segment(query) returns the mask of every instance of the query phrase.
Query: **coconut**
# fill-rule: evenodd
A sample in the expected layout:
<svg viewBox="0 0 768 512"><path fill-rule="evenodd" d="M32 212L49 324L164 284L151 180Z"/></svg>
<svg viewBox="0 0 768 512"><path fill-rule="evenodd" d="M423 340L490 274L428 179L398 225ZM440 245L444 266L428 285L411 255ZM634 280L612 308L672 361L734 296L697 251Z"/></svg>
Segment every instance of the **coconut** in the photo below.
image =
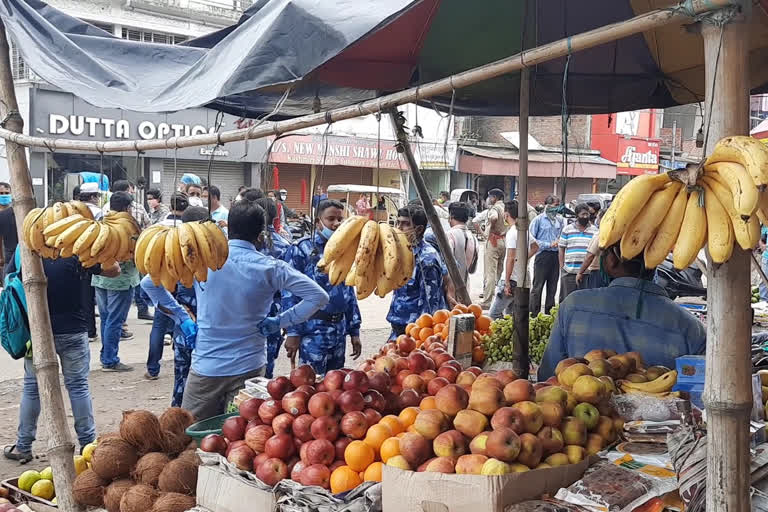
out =
<svg viewBox="0 0 768 512"><path fill-rule="evenodd" d="M105 487L110 483L103 479L91 469L87 469L77 476L72 487L73 498L79 504L85 506L90 506L99 507L103 505Z"/></svg>
<svg viewBox="0 0 768 512"><path fill-rule="evenodd" d="M143 484L136 484L127 490L122 497L120 504L120 512L148 512L152 507L159 494L154 488Z"/></svg>
<svg viewBox="0 0 768 512"><path fill-rule="evenodd" d="M117 432L112 432L108 433L102 434L97 437L96 443L97 445L103 441L109 438L121 438L119 433Z"/></svg>
<svg viewBox="0 0 768 512"><path fill-rule="evenodd" d="M125 494L127 490L134 486L134 482L129 479L119 479L111 483L106 489L103 501L104 501L104 505L108 512L120 512L120 503L123 495Z"/></svg>
<svg viewBox="0 0 768 512"><path fill-rule="evenodd" d="M108 480L129 476L131 470L138 460L138 455L136 450L133 446L123 439L110 437L101 441L97 446L93 454L91 462L92 468L101 478Z"/></svg>
<svg viewBox="0 0 768 512"><path fill-rule="evenodd" d="M191 438L184 433L175 433L171 431L163 431L163 439L164 451L172 457L176 456L187 449Z"/></svg>
<svg viewBox="0 0 768 512"><path fill-rule="evenodd" d="M139 459L132 473L133 479L138 483L157 487L159 476L165 466L170 460L168 456L163 453L155 452L150 452Z"/></svg>
<svg viewBox="0 0 768 512"><path fill-rule="evenodd" d="M151 452L163 450L163 438L159 420L155 415L148 411L142 410L130 411L123 412L123 418L120 425L120 434L123 439L136 447L140 454Z"/></svg>
<svg viewBox="0 0 768 512"><path fill-rule="evenodd" d="M176 493L163 493L155 502L152 512L184 512L196 506L196 500L194 497Z"/></svg>
<svg viewBox="0 0 768 512"><path fill-rule="evenodd" d="M201 462L196 452L196 449L188 449L181 453L178 457L180 459L186 460L199 466Z"/></svg>
<svg viewBox="0 0 768 512"><path fill-rule="evenodd" d="M170 407L159 417L160 426L163 431L170 431L179 434L183 434L189 426L195 422L194 416L186 410L179 407Z"/></svg>
<svg viewBox="0 0 768 512"><path fill-rule="evenodd" d="M161 491L178 493L193 496L195 495L198 475L198 464L192 462L185 458L172 460L168 465L166 465L159 477L158 487Z"/></svg>

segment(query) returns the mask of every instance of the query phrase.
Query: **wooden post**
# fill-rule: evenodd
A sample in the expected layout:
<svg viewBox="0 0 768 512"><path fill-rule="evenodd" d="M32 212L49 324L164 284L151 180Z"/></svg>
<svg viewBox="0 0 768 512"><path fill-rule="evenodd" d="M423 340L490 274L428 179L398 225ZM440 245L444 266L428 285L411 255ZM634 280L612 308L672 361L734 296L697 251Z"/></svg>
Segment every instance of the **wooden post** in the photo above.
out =
<svg viewBox="0 0 768 512"><path fill-rule="evenodd" d="M52 466L58 506L64 512L80 510L79 506L74 502L71 489L75 472L73 460L74 446L70 437L60 384L58 361L54 343L47 301L47 281L43 268L41 258L29 250L23 242L22 225L24 217L36 204L24 147L8 140L6 146L13 198L13 205L21 253L24 287L26 296L34 364L44 422L49 433L48 457ZM10 64L9 48L4 25L0 19L0 113L8 130L23 133L23 120L19 113Z"/></svg>
<svg viewBox="0 0 768 512"><path fill-rule="evenodd" d="M520 73L519 139L519 173L518 196L518 217L516 222L517 232L516 263L516 274L522 276L513 293L515 298L514 323L519 353L517 359L521 369L520 377L527 379L529 375L530 362L529 357L529 298L530 290L526 285L529 248L528 244L529 222L527 206L528 176L528 137L530 93L530 68L523 68Z"/></svg>
<svg viewBox="0 0 768 512"><path fill-rule="evenodd" d="M750 257L748 252L736 247L729 261L721 265L715 265L708 256L708 306L706 363L707 367L704 400L707 412L708 434L706 508L707 512L746 512L751 510L749 492L750 474L749 423L752 404L750 348L751 325L750 308ZM701 24L705 52L706 96L704 104L707 109L704 130L709 126L706 148L710 153L721 136L748 134L749 124L749 79L748 75L749 31L743 15L721 27L706 19Z"/></svg>
<svg viewBox="0 0 768 512"><path fill-rule="evenodd" d="M451 278L454 284L457 300L467 305L471 303L471 299L467 290L465 281L461 275L446 235L437 215L428 190L412 151L402 124L398 119L400 114L395 110L389 110L389 114L393 128L408 165L411 171L418 194L423 204L429 222L436 236L439 247Z"/></svg>

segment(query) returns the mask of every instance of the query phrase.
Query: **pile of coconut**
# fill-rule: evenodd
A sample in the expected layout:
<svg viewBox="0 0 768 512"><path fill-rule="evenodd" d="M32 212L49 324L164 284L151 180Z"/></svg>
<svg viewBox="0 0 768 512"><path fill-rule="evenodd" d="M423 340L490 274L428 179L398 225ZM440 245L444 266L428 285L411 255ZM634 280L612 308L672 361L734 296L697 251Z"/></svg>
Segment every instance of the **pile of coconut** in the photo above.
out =
<svg viewBox="0 0 768 512"><path fill-rule="evenodd" d="M186 410L174 406L166 410L159 418L151 412L143 410L124 412L118 433L106 434L100 437L91 461L91 468L78 475L73 485L74 499L83 506L104 507L110 512L183 512L194 507L199 461L195 453L196 445L184 432L194 421L194 417Z"/></svg>

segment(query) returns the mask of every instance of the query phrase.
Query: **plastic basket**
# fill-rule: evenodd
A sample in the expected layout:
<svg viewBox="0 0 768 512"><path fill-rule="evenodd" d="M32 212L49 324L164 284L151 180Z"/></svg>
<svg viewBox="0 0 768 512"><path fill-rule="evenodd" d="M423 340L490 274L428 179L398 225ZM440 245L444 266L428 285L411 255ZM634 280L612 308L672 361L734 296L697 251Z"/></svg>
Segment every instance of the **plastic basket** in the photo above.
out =
<svg viewBox="0 0 768 512"><path fill-rule="evenodd" d="M201 421L189 426L186 430L186 434L190 437L194 439L199 447L203 438L211 434L221 434L223 424L227 418L239 415L235 412L216 416Z"/></svg>

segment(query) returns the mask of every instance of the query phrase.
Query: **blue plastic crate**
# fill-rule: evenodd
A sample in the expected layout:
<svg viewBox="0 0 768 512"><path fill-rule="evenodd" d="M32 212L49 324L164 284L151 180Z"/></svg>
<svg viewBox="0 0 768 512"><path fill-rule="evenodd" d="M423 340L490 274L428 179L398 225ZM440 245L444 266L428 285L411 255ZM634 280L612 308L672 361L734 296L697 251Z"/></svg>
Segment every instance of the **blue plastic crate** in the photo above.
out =
<svg viewBox="0 0 768 512"><path fill-rule="evenodd" d="M700 409L704 409L703 397L704 387L703 383L682 382L679 382L673 387L673 391L680 391L689 393L691 403Z"/></svg>
<svg viewBox="0 0 768 512"><path fill-rule="evenodd" d="M676 369L678 373L678 382L698 383L703 384L705 380L705 355L687 355L676 358Z"/></svg>

